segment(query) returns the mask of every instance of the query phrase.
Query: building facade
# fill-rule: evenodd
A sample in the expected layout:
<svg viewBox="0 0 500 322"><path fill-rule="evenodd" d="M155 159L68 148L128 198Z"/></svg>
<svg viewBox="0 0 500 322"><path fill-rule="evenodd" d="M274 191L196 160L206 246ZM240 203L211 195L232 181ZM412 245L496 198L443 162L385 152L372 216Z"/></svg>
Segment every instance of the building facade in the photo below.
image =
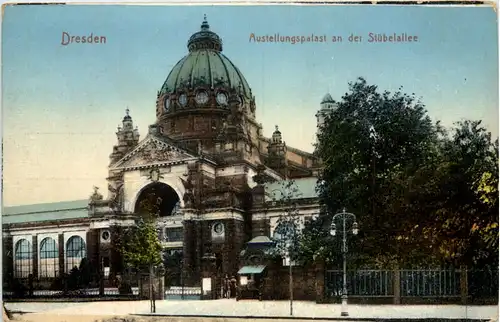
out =
<svg viewBox="0 0 500 322"><path fill-rule="evenodd" d="M166 254L177 255L192 284L199 284L204 257L214 257L217 275L235 275L240 267L239 254L249 240L259 236L272 236L283 209L271 202L270 195L279 188L282 180L293 180L300 191L300 214L306 219L320 213L315 187L321 164L312 154L292 147L284 142L277 125L271 139L262 136L262 126L255 117L257 108L251 88L241 72L223 53L222 39L211 30L205 18L200 30L191 36L187 45L188 53L175 65L158 92L156 102L156 122L149 127L146 137L141 140L128 109L116 133L117 141L110 155L107 195L103 196L96 187L89 200L5 208L3 213L4 275L27 279L29 273L38 278L53 278L62 272L67 273L85 257L107 275L119 274L123 269L119 255L113 245L125 228L133 225L145 199L152 195L158 197L159 207L157 226ZM321 103L320 112L316 115L319 128L324 123L325 111L334 108L333 99L328 93Z"/></svg>

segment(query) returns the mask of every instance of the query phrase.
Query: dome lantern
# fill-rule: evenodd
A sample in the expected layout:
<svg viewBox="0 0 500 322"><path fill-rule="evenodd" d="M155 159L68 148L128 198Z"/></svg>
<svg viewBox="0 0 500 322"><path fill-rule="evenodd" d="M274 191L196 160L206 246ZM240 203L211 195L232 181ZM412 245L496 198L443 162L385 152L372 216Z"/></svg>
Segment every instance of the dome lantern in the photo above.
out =
<svg viewBox="0 0 500 322"><path fill-rule="evenodd" d="M196 51L202 49L207 49L214 50L218 52L222 52L222 41L220 37L214 32L210 31L210 27L206 18L206 15L204 15L204 19L201 25L200 31L196 32L190 38L187 45L189 52Z"/></svg>
<svg viewBox="0 0 500 322"><path fill-rule="evenodd" d="M232 91L237 91L243 102L250 102L252 98L251 90L246 80L241 72L230 59L222 53L222 40L217 34L210 30L210 27L205 15L199 31L195 32L189 39L188 46L189 53L180 60L175 65L172 69L158 94L160 98L173 93L182 93L196 88L205 87L206 89L217 90L216 96L218 95L218 104L225 107L227 100ZM166 108L164 98L158 102L163 109L170 111L170 108Z"/></svg>

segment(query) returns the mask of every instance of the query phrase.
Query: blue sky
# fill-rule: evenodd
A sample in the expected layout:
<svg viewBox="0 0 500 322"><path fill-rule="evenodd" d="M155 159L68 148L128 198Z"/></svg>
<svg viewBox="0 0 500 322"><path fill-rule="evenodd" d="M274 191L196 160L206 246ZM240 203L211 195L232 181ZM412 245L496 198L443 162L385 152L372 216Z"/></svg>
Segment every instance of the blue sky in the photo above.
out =
<svg viewBox="0 0 500 322"><path fill-rule="evenodd" d="M2 86L4 158L4 205L22 204L87 198L94 186L106 187L108 157L116 140L115 132L127 106L143 138L149 124L154 123L156 93L161 87L171 69L187 52L186 44L190 35L198 30L205 14L211 27L224 40L224 54L236 64L245 76L256 98L258 119L264 125L264 135L270 135L278 123L287 144L311 151L316 123L315 114L322 96L329 91L336 100L347 91L347 83L360 76L384 90L394 90L402 86L406 92L421 96L431 116L447 125L464 118L482 120L494 136L498 136L498 51L496 14L492 8L478 7L355 6L80 6L9 6L5 8L2 30ZM279 44L249 42L251 33L258 35L309 35L344 36L344 43ZM418 43L350 43L345 40L352 33L366 37L368 33L406 33L419 36ZM107 44L61 46L62 31L74 35L98 35L107 37Z"/></svg>

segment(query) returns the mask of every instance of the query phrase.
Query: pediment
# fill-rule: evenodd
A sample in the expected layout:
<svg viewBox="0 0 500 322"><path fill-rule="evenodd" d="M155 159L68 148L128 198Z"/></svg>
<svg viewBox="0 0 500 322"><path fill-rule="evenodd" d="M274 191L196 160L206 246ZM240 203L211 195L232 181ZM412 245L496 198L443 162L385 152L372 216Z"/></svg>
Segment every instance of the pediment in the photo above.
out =
<svg viewBox="0 0 500 322"><path fill-rule="evenodd" d="M172 144L167 143L160 139L152 136L146 138L133 150L124 156L124 157L111 167L112 169L139 168L155 165L176 163L196 159L196 156L189 153L184 150L179 148Z"/></svg>

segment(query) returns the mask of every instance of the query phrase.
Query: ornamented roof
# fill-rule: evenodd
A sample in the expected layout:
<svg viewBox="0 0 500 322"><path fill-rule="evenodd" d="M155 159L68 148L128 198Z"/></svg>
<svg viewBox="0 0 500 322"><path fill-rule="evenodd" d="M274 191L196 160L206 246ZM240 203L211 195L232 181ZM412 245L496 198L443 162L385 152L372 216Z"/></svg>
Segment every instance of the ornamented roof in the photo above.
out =
<svg viewBox="0 0 500 322"><path fill-rule="evenodd" d="M222 40L217 34L211 31L208 23L205 18L201 26L201 30L193 34L188 41L188 46L189 54L182 58L173 68L169 74L160 91L160 94L171 93L184 88L192 88L204 85L214 88L223 88L235 90L246 98L252 98L251 90L246 80L240 71L222 52Z"/></svg>

